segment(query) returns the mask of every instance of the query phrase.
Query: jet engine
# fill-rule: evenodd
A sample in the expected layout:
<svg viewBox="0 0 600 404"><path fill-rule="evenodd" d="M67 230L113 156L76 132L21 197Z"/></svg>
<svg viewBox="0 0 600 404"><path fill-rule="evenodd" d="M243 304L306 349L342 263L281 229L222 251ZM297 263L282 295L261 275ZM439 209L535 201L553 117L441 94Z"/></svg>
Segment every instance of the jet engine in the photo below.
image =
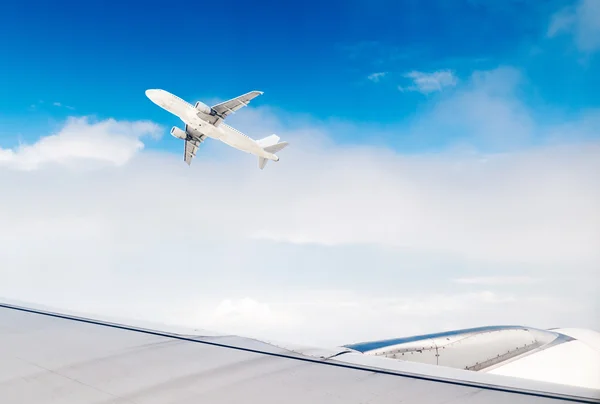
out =
<svg viewBox="0 0 600 404"><path fill-rule="evenodd" d="M171 135L177 138L185 140L186 138L187 140L187 133L183 130L177 127L172 127L171 132L170 130Z"/></svg>
<svg viewBox="0 0 600 404"><path fill-rule="evenodd" d="M210 107L203 103L199 101L197 101L195 105L195 108L200 112L207 114L211 114L212 110Z"/></svg>

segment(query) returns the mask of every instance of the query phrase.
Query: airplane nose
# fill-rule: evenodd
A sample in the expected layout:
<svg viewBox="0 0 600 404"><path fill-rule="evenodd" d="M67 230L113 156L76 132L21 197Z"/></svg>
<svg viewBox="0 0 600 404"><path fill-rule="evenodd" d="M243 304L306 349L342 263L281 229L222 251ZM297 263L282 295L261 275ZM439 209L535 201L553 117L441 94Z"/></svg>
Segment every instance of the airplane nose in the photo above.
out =
<svg viewBox="0 0 600 404"><path fill-rule="evenodd" d="M159 106L164 108L166 105L165 100L164 91L159 89L149 89L145 91L146 96L154 103Z"/></svg>
<svg viewBox="0 0 600 404"><path fill-rule="evenodd" d="M153 101L159 98L159 96L160 90L154 89L149 89L145 91L145 95L151 100Z"/></svg>

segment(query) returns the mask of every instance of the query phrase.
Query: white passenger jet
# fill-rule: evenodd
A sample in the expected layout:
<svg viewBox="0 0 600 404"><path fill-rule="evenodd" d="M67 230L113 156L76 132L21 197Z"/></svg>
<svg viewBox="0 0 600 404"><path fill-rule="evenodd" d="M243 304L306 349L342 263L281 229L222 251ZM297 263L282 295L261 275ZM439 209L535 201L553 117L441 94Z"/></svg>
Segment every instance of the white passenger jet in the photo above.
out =
<svg viewBox="0 0 600 404"><path fill-rule="evenodd" d="M185 140L184 155L185 162L190 165L200 145L207 137L220 140L224 143L237 149L257 156L259 168L263 170L268 160L279 161L279 157L274 154L287 146L288 142L279 142L280 138L274 134L259 140L255 140L224 123L223 120L230 114L249 104L251 100L264 93L259 91L252 91L232 99L215 105L211 107L199 101L193 106L182 99L162 89L148 89L145 93L150 100L157 105L180 118L185 124L184 130L174 126L170 132L173 137Z"/></svg>

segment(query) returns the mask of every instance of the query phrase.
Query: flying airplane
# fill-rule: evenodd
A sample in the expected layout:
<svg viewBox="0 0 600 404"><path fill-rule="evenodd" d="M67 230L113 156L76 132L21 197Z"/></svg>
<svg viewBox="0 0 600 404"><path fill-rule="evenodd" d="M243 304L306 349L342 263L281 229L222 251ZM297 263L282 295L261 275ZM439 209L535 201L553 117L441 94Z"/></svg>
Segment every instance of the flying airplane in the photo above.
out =
<svg viewBox="0 0 600 404"><path fill-rule="evenodd" d="M145 93L148 98L157 105L180 118L186 126L183 130L177 127L173 127L170 132L172 136L185 141L184 152L184 160L189 166L200 145L207 137L217 139L230 146L258 157L258 167L263 170L269 160L277 162L279 158L275 153L288 146L288 142L280 142L280 138L274 134L258 140L253 139L223 122L228 115L248 105L250 101L263 93L259 91L252 91L227 101L215 105L211 107L199 101L193 106L182 99L162 89L148 89Z"/></svg>
<svg viewBox="0 0 600 404"><path fill-rule="evenodd" d="M128 321L124 322L0 299L0 402L13 404L154 403L242 403L389 404L394 403L417 404L509 404L600 403L600 391L596 380L600 348L596 333L584 330L538 330L521 327L498 327L464 330L408 338L361 343L337 347L310 347L217 333L209 331ZM559 375L548 377L548 370Z"/></svg>

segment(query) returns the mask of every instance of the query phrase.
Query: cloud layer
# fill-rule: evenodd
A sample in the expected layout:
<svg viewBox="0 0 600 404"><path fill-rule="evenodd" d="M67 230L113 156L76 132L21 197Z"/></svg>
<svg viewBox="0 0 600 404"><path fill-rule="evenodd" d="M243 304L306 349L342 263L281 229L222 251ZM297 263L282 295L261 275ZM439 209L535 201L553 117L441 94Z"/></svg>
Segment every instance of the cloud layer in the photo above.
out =
<svg viewBox="0 0 600 404"><path fill-rule="evenodd" d="M600 144L586 133L593 129L588 118L550 125L539 121L513 94L519 76L512 68L476 73L466 84L434 104L417 123L405 131L439 131L460 114L470 134L476 137L545 134L546 139L562 139L499 152L451 149L438 153L402 153L386 148L332 142L340 126L290 118L283 122L268 109L247 108L231 123L252 135L276 133L293 144L280 153L281 161L258 171L256 158L211 141L204 142L191 168L183 163L179 154L142 150L144 136L156 136L164 130L149 122L92 121L86 118L71 118L61 130L31 145L0 151L0 295L91 312L160 321L300 343L334 344L480 325L507 323L544 327L571 326L598 328L599 309L594 287L600 263ZM364 130L345 126L344 134ZM572 141L564 142L565 131Z"/></svg>

